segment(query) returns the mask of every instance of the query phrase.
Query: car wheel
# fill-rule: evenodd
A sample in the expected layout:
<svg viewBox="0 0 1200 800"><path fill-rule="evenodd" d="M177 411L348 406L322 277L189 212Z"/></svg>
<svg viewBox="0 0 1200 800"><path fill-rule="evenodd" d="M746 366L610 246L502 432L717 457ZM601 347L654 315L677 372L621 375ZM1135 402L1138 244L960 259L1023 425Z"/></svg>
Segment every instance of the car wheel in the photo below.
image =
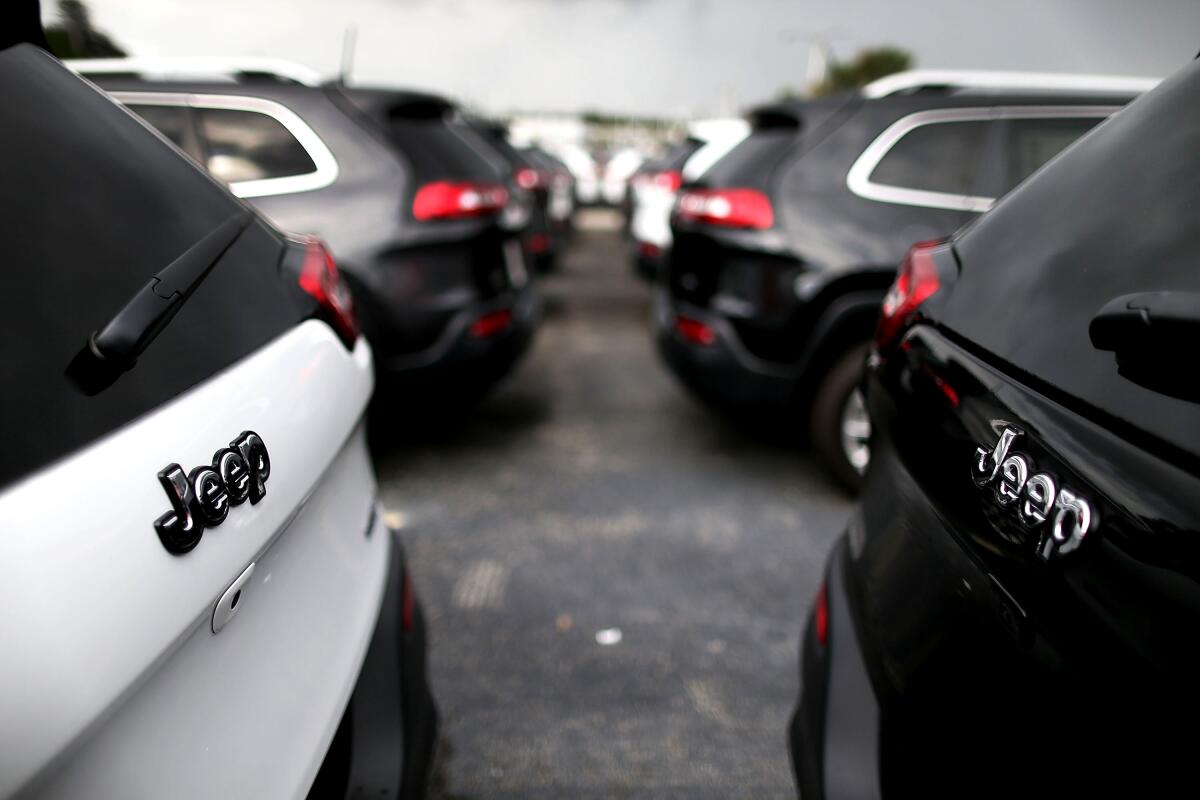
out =
<svg viewBox="0 0 1200 800"><path fill-rule="evenodd" d="M863 343L849 349L833 363L816 388L811 413L811 439L815 449L836 481L851 493L857 493L870 458L870 443L871 425L860 387L867 345Z"/></svg>

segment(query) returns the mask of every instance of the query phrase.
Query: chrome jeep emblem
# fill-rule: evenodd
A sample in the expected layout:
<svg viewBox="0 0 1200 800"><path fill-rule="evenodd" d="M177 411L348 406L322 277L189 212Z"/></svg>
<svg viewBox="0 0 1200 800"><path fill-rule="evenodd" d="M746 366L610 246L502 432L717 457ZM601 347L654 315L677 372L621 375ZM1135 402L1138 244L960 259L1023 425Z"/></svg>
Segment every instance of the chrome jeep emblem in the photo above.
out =
<svg viewBox="0 0 1200 800"><path fill-rule="evenodd" d="M252 431L245 431L225 448L214 453L211 465L197 466L187 474L178 463L169 464L158 473L158 479L167 494L172 509L155 520L154 526L164 547L170 552L177 555L188 552L198 544L205 528L220 525L227 517L231 507L248 501L256 505L266 494L265 484L271 473L270 459L262 439Z"/></svg>
<svg viewBox="0 0 1200 800"><path fill-rule="evenodd" d="M1088 534L1098 526L1098 519L1089 502L1067 487L1059 487L1052 475L1037 472L1034 464L1028 456L1012 451L1013 442L1023 433L1012 426L1005 426L992 448L980 446L976 449L971 468L972 479L980 489L989 490L997 504L1004 509L1010 509L1023 525L1036 535L1036 552L1044 560L1068 554L1078 549Z"/></svg>

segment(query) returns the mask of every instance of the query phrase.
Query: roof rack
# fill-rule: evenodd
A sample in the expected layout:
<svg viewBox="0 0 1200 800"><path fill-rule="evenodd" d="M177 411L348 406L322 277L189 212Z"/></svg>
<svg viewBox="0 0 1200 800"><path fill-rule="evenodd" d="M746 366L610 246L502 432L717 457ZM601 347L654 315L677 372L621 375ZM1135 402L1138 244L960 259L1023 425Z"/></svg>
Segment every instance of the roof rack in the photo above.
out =
<svg viewBox="0 0 1200 800"><path fill-rule="evenodd" d="M126 58L80 59L67 60L63 63L78 74L85 76L94 75L136 74L149 79L194 79L215 78L238 81L253 77L271 77L283 82L288 82L309 86L319 86L322 82L319 73L307 67L281 59L257 57L233 58L209 57L177 58L132 57Z"/></svg>
<svg viewBox="0 0 1200 800"><path fill-rule="evenodd" d="M1139 94L1151 89L1161 81L1155 78L1048 73L954 70L911 70L886 76L864 86L861 91L864 97L879 98L928 89L1001 89L1010 90L1098 92Z"/></svg>

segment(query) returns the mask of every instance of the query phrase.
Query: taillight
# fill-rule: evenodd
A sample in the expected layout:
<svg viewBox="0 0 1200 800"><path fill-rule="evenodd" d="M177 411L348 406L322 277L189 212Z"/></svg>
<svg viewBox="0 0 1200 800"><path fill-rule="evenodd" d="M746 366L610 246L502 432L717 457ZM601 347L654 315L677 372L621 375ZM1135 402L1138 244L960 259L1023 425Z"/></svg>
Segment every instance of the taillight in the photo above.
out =
<svg viewBox="0 0 1200 800"><path fill-rule="evenodd" d="M762 191L741 188L737 189L695 189L685 192L679 199L678 212L680 219L720 226L760 229L770 228L774 222L773 209L769 198Z"/></svg>
<svg viewBox="0 0 1200 800"><path fill-rule="evenodd" d="M698 320L684 316L677 316L675 322L675 329L680 336L686 340L704 346L710 346L717 340L714 330L708 325Z"/></svg>
<svg viewBox="0 0 1200 800"><path fill-rule="evenodd" d="M549 235L544 233L535 233L529 235L526 239L526 244L530 253L535 254L543 254L547 252L551 249L551 240Z"/></svg>
<svg viewBox="0 0 1200 800"><path fill-rule="evenodd" d="M405 569L402 580L402 600L401 604L402 624L402 629L404 633L410 633L413 629L415 618L415 599L411 580L406 569Z"/></svg>
<svg viewBox="0 0 1200 800"><path fill-rule="evenodd" d="M814 615L815 632L818 642L822 647L826 647L828 643L829 625L829 618L827 586L823 581L817 593Z"/></svg>
<svg viewBox="0 0 1200 800"><path fill-rule="evenodd" d="M894 342L910 324L919 306L940 289L940 281L932 253L944 240L917 243L911 247L900 267L896 278L884 299L876 330L874 342L876 349L882 349Z"/></svg>
<svg viewBox="0 0 1200 800"><path fill-rule="evenodd" d="M502 309L487 313L479 318L470 326L469 335L473 338L481 339L490 337L504 330L511 324L513 317L511 309Z"/></svg>
<svg viewBox="0 0 1200 800"><path fill-rule="evenodd" d="M413 204L413 216L420 221L474 217L502 211L508 200L508 192L502 185L439 181L424 185L417 191Z"/></svg>
<svg viewBox="0 0 1200 800"><path fill-rule="evenodd" d="M526 167L517 171L515 175L515 180L518 186L527 190L532 190L546 185L548 181L546 177L536 169Z"/></svg>
<svg viewBox="0 0 1200 800"><path fill-rule="evenodd" d="M323 318L331 325L347 347L353 349L359 334L359 327L349 287L342 278L331 254L325 245L317 238L304 239L307 249L299 280L300 287L317 301Z"/></svg>
<svg viewBox="0 0 1200 800"><path fill-rule="evenodd" d="M682 184L682 176L680 172L675 170L669 170L656 173L653 177L652 180L655 185L671 192L677 192L680 188Z"/></svg>

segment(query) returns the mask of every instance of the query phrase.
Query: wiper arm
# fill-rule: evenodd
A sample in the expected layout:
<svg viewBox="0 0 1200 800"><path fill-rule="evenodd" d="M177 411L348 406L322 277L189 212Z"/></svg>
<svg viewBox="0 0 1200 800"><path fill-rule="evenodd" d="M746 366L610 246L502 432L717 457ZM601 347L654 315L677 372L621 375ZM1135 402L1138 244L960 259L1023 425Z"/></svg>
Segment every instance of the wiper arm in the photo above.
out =
<svg viewBox="0 0 1200 800"><path fill-rule="evenodd" d="M253 219L252 213L243 210L228 219L156 274L100 329L92 333L85 345L67 368L67 376L86 394L95 394L112 384L120 375L134 366L137 359L170 322L225 253L237 240Z"/></svg>

